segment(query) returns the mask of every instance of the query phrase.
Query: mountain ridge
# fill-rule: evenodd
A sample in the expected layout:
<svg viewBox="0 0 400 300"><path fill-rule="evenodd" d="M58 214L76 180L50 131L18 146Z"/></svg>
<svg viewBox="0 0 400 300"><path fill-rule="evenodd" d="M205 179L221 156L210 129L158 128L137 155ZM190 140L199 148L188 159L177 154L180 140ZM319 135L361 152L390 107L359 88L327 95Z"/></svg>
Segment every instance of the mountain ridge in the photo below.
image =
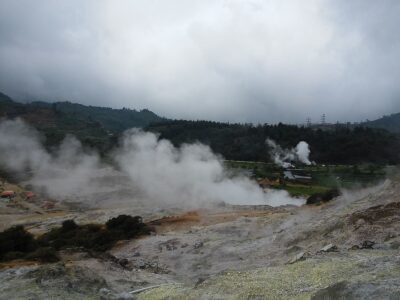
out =
<svg viewBox="0 0 400 300"><path fill-rule="evenodd" d="M343 124L333 124L326 128L313 128L305 126L287 125L280 123L276 125L265 124L261 125L230 123L207 121L174 120L163 118L146 109L139 111L125 108L121 109L82 105L77 103L65 102L50 103L38 101L25 104L16 102L4 94L0 94L0 117L11 119L19 117L33 126L45 136L45 146L50 148L58 145L68 134L76 136L84 145L97 150L102 154L106 154L118 144L122 132L133 127L138 127L144 130L156 133L160 138L169 140L176 146L193 143L201 143L209 146L216 153L229 160L270 162L270 150L265 143L266 139L272 139L285 148L290 149L296 146L299 141L305 141L309 144L311 152L311 159L321 163L348 164L373 163L384 164L397 164L400 160L400 134L377 128L370 128L364 124L351 125Z"/></svg>
<svg viewBox="0 0 400 300"><path fill-rule="evenodd" d="M386 115L378 119L371 121L364 122L363 125L368 127L375 128L380 128L395 133L400 133L400 113L395 113L390 115Z"/></svg>
<svg viewBox="0 0 400 300"><path fill-rule="evenodd" d="M96 148L101 152L105 152L115 144L117 136L125 130L134 127L143 128L153 123L169 120L159 116L147 109L144 109L139 111L125 108L121 109L93 106L87 106L82 104L67 102L56 102L52 103L41 101L22 103L15 101L10 97L5 94L0 92L0 118L11 119L18 118L22 119L34 127L45 136L46 146L50 147L59 144L65 137L68 134L74 135L87 146Z"/></svg>

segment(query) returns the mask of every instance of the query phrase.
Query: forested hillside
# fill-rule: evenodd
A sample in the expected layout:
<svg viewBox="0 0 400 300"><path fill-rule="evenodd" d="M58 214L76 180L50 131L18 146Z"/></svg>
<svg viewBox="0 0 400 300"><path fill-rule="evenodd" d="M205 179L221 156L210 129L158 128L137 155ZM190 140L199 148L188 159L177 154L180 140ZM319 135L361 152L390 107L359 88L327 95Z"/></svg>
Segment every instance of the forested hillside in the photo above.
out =
<svg viewBox="0 0 400 300"><path fill-rule="evenodd" d="M200 142L208 145L217 153L230 160L265 161L270 161L269 150L265 142L267 138L273 139L283 147L292 148L300 141L304 140L310 145L311 153L311 160L321 163L344 164L368 163L395 164L400 162L400 142L399 135L382 129L377 129L361 126L357 127L333 126L328 130L280 124L276 125L268 125L234 124L205 121L166 120L147 110L138 111L127 109L117 109L89 106L67 102L48 103L44 102L35 102L24 104L13 101L10 97L0 93L0 117L10 118L21 117L44 134L46 138L46 145L50 147L56 145L68 134L75 135L87 146L97 149L101 153L105 153L117 145L119 137L124 130L133 127L141 127L147 130L159 133L161 138L169 139L176 145L187 143Z"/></svg>
<svg viewBox="0 0 400 300"><path fill-rule="evenodd" d="M4 94L0 93L0 117L5 118L13 118L20 117L32 125L45 135L46 139L46 145L50 147L59 143L68 133L76 136L87 146L95 148L104 153L115 145L118 135L123 131L129 128L136 127L144 127L154 122L165 121L166 119L160 117L148 110L115 109L109 108L89 106L67 102L61 102L51 103L43 102L21 103L13 101L11 98Z"/></svg>
<svg viewBox="0 0 400 300"><path fill-rule="evenodd" d="M227 159L236 160L269 161L268 149L265 140L270 137L284 147L290 148L295 146L299 141L303 140L310 144L311 151L311 159L321 163L338 163L342 164L371 162L372 163L392 164L400 162L400 141L398 136L383 130L360 127L351 128L339 127L328 131L316 130L309 128L283 124L273 125L260 125L256 126L250 125L232 124L202 121L172 121L164 123L151 125L147 129L155 132L159 132L161 137L171 140L176 145L198 141L208 145L216 152L221 154Z"/></svg>
<svg viewBox="0 0 400 300"><path fill-rule="evenodd" d="M396 133L400 133L400 113L395 113L397 114L392 114L387 116L383 116L382 118L372 121L365 122L364 125L373 128L379 128L388 130L388 131Z"/></svg>

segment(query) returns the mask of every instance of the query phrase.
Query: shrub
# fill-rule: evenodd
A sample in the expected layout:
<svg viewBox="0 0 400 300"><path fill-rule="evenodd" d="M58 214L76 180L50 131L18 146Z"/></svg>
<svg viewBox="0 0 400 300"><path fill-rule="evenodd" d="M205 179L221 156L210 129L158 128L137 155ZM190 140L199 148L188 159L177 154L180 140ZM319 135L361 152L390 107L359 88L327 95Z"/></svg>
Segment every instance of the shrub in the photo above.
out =
<svg viewBox="0 0 400 300"><path fill-rule="evenodd" d="M128 215L119 215L119 217L113 218L106 222L106 226L108 230L115 232L120 238L131 238L136 236L140 234L147 234L149 230L147 226L142 222L142 217L138 216L133 217Z"/></svg>
<svg viewBox="0 0 400 300"><path fill-rule="evenodd" d="M74 220L67 220L62 223L62 228L60 229L64 232L68 232L69 231L75 230L78 226L75 222Z"/></svg>
<svg viewBox="0 0 400 300"><path fill-rule="evenodd" d="M23 226L14 226L0 233L0 259L3 259L6 254L12 252L27 253L33 251L37 248L37 244L34 239L33 235L26 231ZM7 256L16 256L11 254L10 254Z"/></svg>
<svg viewBox="0 0 400 300"><path fill-rule="evenodd" d="M27 259L37 260L41 262L47 262L45 263L55 262L59 261L59 258L55 249L51 247L42 247L35 250L35 251L31 253L26 256Z"/></svg>
<svg viewBox="0 0 400 300"><path fill-rule="evenodd" d="M34 259L43 262L54 262L59 260L56 251L65 248L84 248L88 250L105 251L111 248L119 239L128 239L143 234L149 234L150 228L142 222L142 218L138 216L134 217L125 215L121 215L117 217L110 219L105 226L98 224L77 225L73 220L67 220L63 222L61 227L52 229L35 240L34 237L21 226L12 227L0 233L0 260L10 260L18 258L23 258Z"/></svg>
<svg viewBox="0 0 400 300"><path fill-rule="evenodd" d="M306 203L307 205L314 204L318 204L322 203L327 202L339 196L340 196L340 192L338 189L334 188L335 189L331 189L323 193L316 193L312 195L307 199Z"/></svg>

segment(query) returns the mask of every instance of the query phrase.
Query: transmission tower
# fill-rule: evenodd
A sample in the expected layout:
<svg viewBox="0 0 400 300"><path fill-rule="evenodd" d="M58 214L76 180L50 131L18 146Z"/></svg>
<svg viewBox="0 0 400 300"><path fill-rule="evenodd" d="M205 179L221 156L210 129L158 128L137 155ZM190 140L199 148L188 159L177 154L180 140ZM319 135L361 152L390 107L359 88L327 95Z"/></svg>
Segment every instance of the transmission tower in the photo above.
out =
<svg viewBox="0 0 400 300"><path fill-rule="evenodd" d="M324 125L326 124L326 116L324 113L321 117L321 124Z"/></svg>

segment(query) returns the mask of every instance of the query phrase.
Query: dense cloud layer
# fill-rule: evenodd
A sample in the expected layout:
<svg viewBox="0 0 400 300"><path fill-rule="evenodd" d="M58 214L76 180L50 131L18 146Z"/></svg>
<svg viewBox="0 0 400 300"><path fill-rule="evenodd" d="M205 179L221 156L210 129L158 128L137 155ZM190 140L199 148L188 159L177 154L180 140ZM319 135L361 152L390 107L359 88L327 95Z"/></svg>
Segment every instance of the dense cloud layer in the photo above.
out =
<svg viewBox="0 0 400 300"><path fill-rule="evenodd" d="M148 108L168 117L261 122L304 122L307 116L318 122L321 113L327 113L327 121L371 119L386 113L400 111L400 73L400 2L396 0L319 0L299 1L283 0L269 1L259 0L127 1L56 1L2 0L0 4L0 90L22 99L67 100L84 103L117 107Z"/></svg>

